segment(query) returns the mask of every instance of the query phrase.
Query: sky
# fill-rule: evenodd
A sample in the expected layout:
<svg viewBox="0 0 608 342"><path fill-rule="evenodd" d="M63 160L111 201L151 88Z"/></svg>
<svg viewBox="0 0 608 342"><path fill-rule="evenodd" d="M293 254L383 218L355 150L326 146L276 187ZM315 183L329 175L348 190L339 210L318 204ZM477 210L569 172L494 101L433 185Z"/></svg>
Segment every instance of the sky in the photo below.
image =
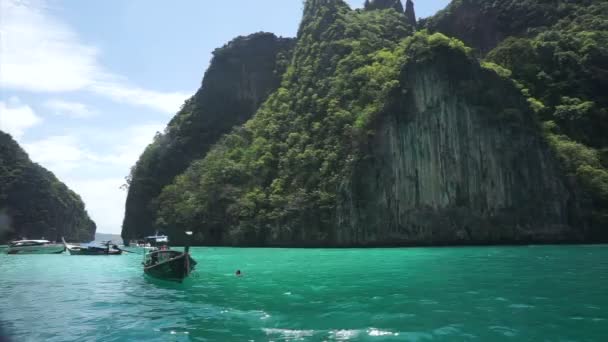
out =
<svg viewBox="0 0 608 342"><path fill-rule="evenodd" d="M283 37L295 37L303 9L303 0L234 0L230 1L192 0L106 0L102 1L58 0L0 0L0 130L10 133L26 151L32 160L47 168L82 197L90 215L97 224L97 232L120 234L127 192L121 188L130 169L156 132L162 130L184 101L197 90L214 49L220 47L235 37L261 31L272 32ZM416 4L417 17L426 17L446 6L449 0L419 0ZM348 0L352 7L361 7L363 0Z"/></svg>

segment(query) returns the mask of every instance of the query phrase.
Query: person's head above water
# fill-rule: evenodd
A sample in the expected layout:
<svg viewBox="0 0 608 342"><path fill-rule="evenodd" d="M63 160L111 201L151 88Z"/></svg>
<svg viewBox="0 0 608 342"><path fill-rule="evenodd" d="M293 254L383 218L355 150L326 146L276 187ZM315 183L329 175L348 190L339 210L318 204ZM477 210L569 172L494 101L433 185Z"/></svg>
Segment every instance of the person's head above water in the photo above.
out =
<svg viewBox="0 0 608 342"><path fill-rule="evenodd" d="M240 276L241 275L241 271L239 270L237 270L236 273L237 276Z"/></svg>

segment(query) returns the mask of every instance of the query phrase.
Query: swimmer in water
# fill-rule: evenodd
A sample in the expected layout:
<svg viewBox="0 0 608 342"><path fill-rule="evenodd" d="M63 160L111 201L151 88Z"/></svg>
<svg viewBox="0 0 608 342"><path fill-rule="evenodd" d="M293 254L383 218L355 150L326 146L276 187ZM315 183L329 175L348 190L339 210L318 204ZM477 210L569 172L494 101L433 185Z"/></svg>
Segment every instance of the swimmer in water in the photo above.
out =
<svg viewBox="0 0 608 342"><path fill-rule="evenodd" d="M241 271L239 270L236 271L236 276L239 277L242 275Z"/></svg>

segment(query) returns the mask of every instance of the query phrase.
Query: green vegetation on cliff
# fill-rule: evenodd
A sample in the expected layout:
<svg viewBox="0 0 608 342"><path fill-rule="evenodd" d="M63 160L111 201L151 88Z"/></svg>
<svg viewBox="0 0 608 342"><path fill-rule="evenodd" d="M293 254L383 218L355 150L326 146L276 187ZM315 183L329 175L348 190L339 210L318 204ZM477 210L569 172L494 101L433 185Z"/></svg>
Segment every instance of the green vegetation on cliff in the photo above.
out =
<svg viewBox="0 0 608 342"><path fill-rule="evenodd" d="M600 0L581 0L563 1L556 5L554 1L499 1L462 0L453 2L449 7L426 23L428 27L462 39L481 51L489 51L483 58L509 71L509 76L520 83L523 93L535 104L540 118L546 122L545 131L548 140L554 148L568 174L575 176L592 203L591 226L600 229L608 223L608 165L601 159L608 147L608 92L608 3ZM473 19L466 24L463 20L463 13L471 15Z"/></svg>
<svg viewBox="0 0 608 342"><path fill-rule="evenodd" d="M438 31L450 36L456 37L464 41L469 46L474 47L483 53L488 52L502 41L511 36L529 36L541 32L563 18L571 19L573 14L576 10L603 0L502 0L498 1L492 0L453 0L446 8L430 18L425 19L421 24L432 31Z"/></svg>
<svg viewBox="0 0 608 342"><path fill-rule="evenodd" d="M368 134L369 123L382 108L387 95L396 84L396 56L393 52L401 38L411 33L411 29L405 22L403 14L396 11L353 11L341 1L319 0L306 3L293 60L285 75L281 86L266 102L251 121L225 138L202 160L196 162L161 194L158 224L169 230L191 227L198 231L200 241L222 243L227 242L261 244L274 240L299 240L322 241L327 238L335 221L336 194L340 183L347 175L356 155L356 144Z"/></svg>
<svg viewBox="0 0 608 342"><path fill-rule="evenodd" d="M0 132L0 214L9 217L9 232L0 232L0 242L22 237L37 239L44 237L50 240L60 239L62 236L71 241L91 242L94 238L96 227L94 222L89 218L81 198L62 183L50 172L39 165L32 162L27 155L8 134Z"/></svg>
<svg viewBox="0 0 608 342"><path fill-rule="evenodd" d="M599 228L606 223L608 199L606 128L606 95L608 56L606 52L606 3L592 0L550 1L455 0L443 11L417 25L423 30L414 33L413 6L408 2L409 12L404 14L400 1L366 1L365 10L351 10L342 0L307 0L295 47L278 60L284 73L269 97L248 108L243 119L224 124L216 121L204 127L215 132L212 136L198 130L171 136L171 129L187 130L201 124L203 110L190 110L188 101L182 111L194 114L184 121L179 114L143 155L133 173L123 235L130 238L158 228L179 239L183 230L195 230L196 243L246 245L378 245L542 242L601 240L607 237ZM167 167L167 159L157 158L159 151L183 138L205 141L175 158L185 158L158 178L151 170ZM135 181L153 185L146 196L136 196ZM129 221L130 205L141 208L142 218ZM228 96L231 88L222 88L214 97ZM204 86L195 97L210 91Z"/></svg>
<svg viewBox="0 0 608 342"><path fill-rule="evenodd" d="M175 176L183 172L193 160L203 157L222 135L227 133L234 127L242 124L251 117L268 95L278 87L281 77L289 60L293 43L291 39L278 38L271 33L259 33L248 36L236 38L225 46L214 51L214 56L202 82L202 86L196 94L184 104L182 108L171 121L163 134L157 135L153 143L148 146L132 170L128 180L129 186L122 236L128 239L137 238L154 232L154 217L157 210L156 199L163 187L171 183Z"/></svg>

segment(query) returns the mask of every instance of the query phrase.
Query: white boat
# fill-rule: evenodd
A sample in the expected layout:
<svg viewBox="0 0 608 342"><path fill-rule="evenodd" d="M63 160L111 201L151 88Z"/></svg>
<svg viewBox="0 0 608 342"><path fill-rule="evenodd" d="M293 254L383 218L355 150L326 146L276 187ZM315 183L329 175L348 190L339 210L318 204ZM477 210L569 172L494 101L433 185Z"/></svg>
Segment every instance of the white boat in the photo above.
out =
<svg viewBox="0 0 608 342"><path fill-rule="evenodd" d="M7 250L7 254L59 254L65 252L65 246L62 244L54 244L47 240L18 240L10 243Z"/></svg>
<svg viewBox="0 0 608 342"><path fill-rule="evenodd" d="M126 247L141 248L150 249L151 247L150 243L146 242L142 240L142 241L135 240L131 240L129 243L129 246Z"/></svg>

